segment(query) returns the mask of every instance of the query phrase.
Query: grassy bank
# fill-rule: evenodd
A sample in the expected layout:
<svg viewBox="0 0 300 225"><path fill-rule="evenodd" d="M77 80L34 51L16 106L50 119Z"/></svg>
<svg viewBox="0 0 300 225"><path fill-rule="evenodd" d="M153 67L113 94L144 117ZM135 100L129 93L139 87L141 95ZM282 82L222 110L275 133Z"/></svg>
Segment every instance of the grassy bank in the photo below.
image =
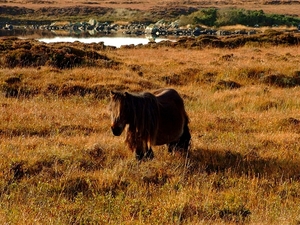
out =
<svg viewBox="0 0 300 225"><path fill-rule="evenodd" d="M300 73L300 46L248 45L234 49L209 48L193 49L167 47L106 49L94 47L94 51L106 59L105 64L100 57L91 63L66 69L60 69L48 64L32 67L1 67L0 78L2 94L0 98L0 133L1 137L0 182L0 222L14 224L230 224L238 223L255 224L299 224L299 195L300 185L299 181L300 99L299 79ZM124 136L114 137L110 130L110 116L108 112L108 94L111 89L134 91L154 90L161 87L174 87L183 96L191 122L192 146L188 156L177 154L170 155L164 146L154 147L154 160L138 163L124 144Z"/></svg>

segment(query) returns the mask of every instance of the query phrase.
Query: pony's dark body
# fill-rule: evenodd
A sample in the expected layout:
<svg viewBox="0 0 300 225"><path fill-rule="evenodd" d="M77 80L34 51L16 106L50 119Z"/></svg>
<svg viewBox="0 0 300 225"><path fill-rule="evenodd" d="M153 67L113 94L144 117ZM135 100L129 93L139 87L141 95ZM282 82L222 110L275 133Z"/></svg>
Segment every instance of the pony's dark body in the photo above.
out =
<svg viewBox="0 0 300 225"><path fill-rule="evenodd" d="M111 107L112 105L112 130L115 135L119 136L122 132L126 124L128 124L127 136L126 141L131 149L135 151L138 159L142 159L143 157L152 158L153 156L153 152L151 146L167 144L169 152L177 149L188 150L191 138L188 126L189 119L185 110L183 100L179 95L175 89L161 89L153 92L153 94L146 92L147 93L136 94L112 92Z"/></svg>

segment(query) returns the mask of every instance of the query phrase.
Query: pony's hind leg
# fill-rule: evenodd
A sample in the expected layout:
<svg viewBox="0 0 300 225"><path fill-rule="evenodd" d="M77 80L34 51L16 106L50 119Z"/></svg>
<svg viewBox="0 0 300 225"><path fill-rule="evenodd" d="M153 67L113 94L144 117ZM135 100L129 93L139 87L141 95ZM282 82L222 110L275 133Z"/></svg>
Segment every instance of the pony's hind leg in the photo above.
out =
<svg viewBox="0 0 300 225"><path fill-rule="evenodd" d="M138 160L142 160L144 157L144 153L143 148L141 148L137 147L135 151L136 159Z"/></svg>
<svg viewBox="0 0 300 225"><path fill-rule="evenodd" d="M179 139L178 141L172 142L168 144L168 150L169 152L173 152L175 150L180 150L186 152L188 151L190 144L191 136L188 125L186 124L185 124L183 133Z"/></svg>
<svg viewBox="0 0 300 225"><path fill-rule="evenodd" d="M191 138L191 136L188 125L186 124L185 123L184 130L184 131L182 135L179 140L178 145L181 148L186 152L187 152L190 146Z"/></svg>
<svg viewBox="0 0 300 225"><path fill-rule="evenodd" d="M171 153L176 150L176 147L178 142L172 142L168 144L167 143L168 148L168 152Z"/></svg>

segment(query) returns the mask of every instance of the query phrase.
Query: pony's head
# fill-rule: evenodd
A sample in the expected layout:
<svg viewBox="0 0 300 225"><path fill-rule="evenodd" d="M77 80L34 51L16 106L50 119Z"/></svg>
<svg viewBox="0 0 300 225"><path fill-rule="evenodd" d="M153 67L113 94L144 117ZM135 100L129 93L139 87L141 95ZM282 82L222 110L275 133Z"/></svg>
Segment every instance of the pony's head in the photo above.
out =
<svg viewBox="0 0 300 225"><path fill-rule="evenodd" d="M111 91L110 112L111 110L111 127L112 131L115 136L120 136L122 133L125 127L128 122L128 116L129 112L128 111L128 107L126 103L126 96L129 94L126 92L124 93Z"/></svg>

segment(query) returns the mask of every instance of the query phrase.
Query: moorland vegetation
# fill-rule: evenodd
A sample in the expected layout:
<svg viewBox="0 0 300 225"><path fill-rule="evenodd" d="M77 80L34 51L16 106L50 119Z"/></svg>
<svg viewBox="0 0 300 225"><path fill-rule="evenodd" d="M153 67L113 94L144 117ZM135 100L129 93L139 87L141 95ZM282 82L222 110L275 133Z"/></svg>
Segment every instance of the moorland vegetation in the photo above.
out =
<svg viewBox="0 0 300 225"><path fill-rule="evenodd" d="M251 39L244 37L219 38L213 37L185 38L175 42L153 43L143 46L124 46L117 49L100 44L60 43L46 45L33 40L23 40L12 38L0 39L0 88L1 92L0 99L0 155L0 223L5 224L237 224L300 224L299 196L300 184L299 178L300 164L299 144L300 138L300 55L299 36L290 34L270 32ZM174 87L184 99L190 122L192 144L188 154L175 153L169 154L165 146L154 147L154 160L137 162L124 143L124 136L114 138L110 129L110 117L108 109L110 90L129 91L133 92L149 91L163 87Z"/></svg>
<svg viewBox="0 0 300 225"><path fill-rule="evenodd" d="M299 14L288 14L266 13L261 9L260 10L231 7L222 7L218 8L214 7L209 8L180 6L178 7L156 7L146 11L138 9L126 8L122 9L118 8L85 6L51 7L43 7L34 9L23 7L2 5L0 8L1 15L0 20L0 24L10 23L15 25L42 24L50 24L54 22L62 22L77 23L90 20L92 18L99 22L120 23L143 23L148 24L155 23L160 20L164 20L166 24L177 21L179 26L184 26L189 25L194 26L198 25L212 27L216 27L240 24L246 26L254 27L255 26L280 26L297 27L300 23Z"/></svg>

